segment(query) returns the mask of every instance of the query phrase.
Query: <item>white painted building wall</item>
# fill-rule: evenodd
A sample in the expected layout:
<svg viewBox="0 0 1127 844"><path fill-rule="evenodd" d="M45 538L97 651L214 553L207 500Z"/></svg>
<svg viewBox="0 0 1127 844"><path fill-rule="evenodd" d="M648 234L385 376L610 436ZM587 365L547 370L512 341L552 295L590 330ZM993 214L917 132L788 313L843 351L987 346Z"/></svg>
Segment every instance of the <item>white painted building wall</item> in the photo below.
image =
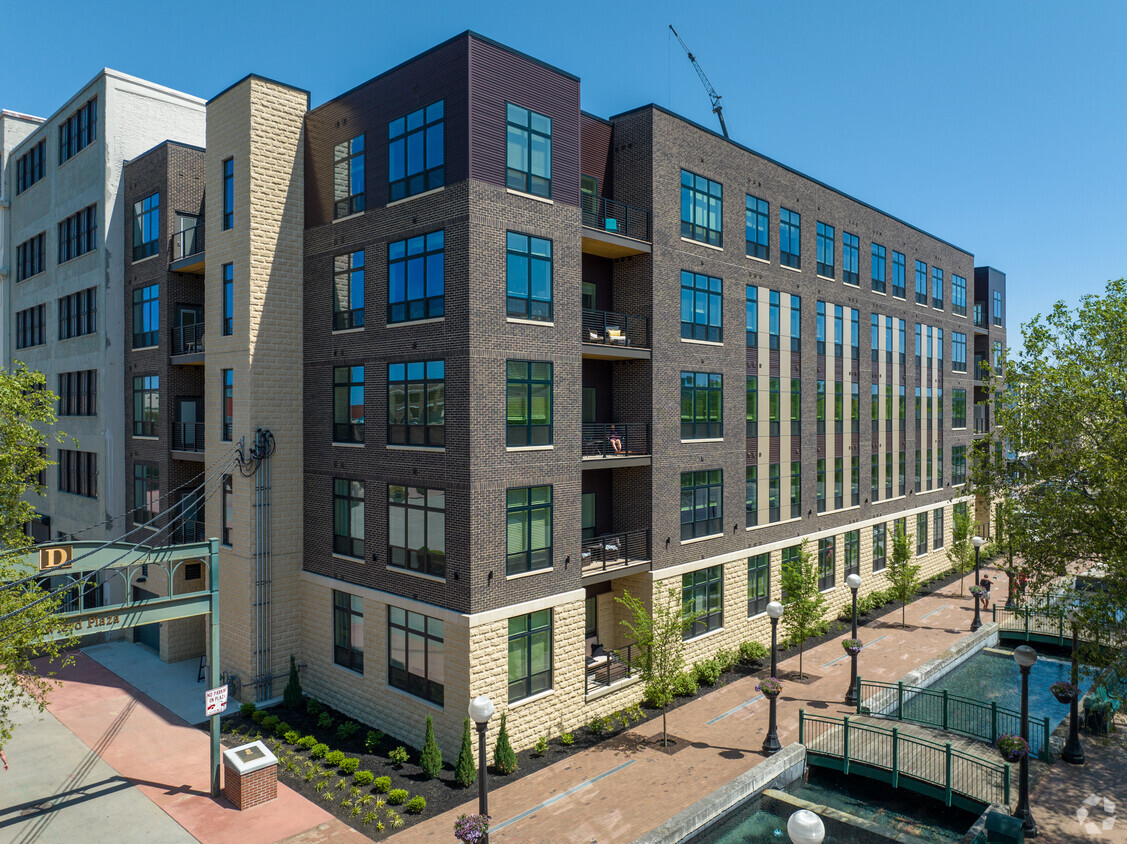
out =
<svg viewBox="0 0 1127 844"><path fill-rule="evenodd" d="M16 156L11 155L14 149L44 121L40 118L3 109L0 113L0 316L1 324L7 325L9 287L6 283L10 274L14 276L16 269L16 249L9 237L9 225L10 203L16 189ZM0 331L0 354L5 362L10 360L12 348L11 333L7 331Z"/></svg>

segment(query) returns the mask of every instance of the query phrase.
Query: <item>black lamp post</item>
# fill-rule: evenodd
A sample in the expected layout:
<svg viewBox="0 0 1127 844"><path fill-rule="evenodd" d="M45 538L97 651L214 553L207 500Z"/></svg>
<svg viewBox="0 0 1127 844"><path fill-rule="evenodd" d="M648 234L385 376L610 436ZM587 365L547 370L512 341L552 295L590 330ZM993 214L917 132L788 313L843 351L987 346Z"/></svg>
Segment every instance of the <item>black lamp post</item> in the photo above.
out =
<svg viewBox="0 0 1127 844"><path fill-rule="evenodd" d="M1020 735L1028 745L1029 735L1029 677L1031 668L1038 658L1036 651L1028 645L1021 645L1014 650L1014 658L1020 669L1022 685L1021 694ZM1019 797L1014 816L1021 819L1026 839L1037 836L1037 828L1029 806L1029 752L1021 757L1019 772Z"/></svg>
<svg viewBox="0 0 1127 844"><path fill-rule="evenodd" d="M1077 651L1078 641L1078 622L1074 610L1068 614L1072 629L1071 671L1071 684L1077 688L1077 692L1070 702L1070 714L1069 737L1060 757L1069 764L1085 764L1085 757L1078 733L1079 720L1078 716L1079 700L1079 676Z"/></svg>
<svg viewBox="0 0 1127 844"><path fill-rule="evenodd" d="M858 574L854 573L848 576L846 582L852 592L852 639L857 640L858 630L857 597L859 588L862 584L862 580ZM858 702L857 677L858 667L858 651L850 650L851 674L849 688L845 697L845 703L850 706L856 706Z"/></svg>
<svg viewBox="0 0 1127 844"><path fill-rule="evenodd" d="M479 813L484 816L488 816L486 772L486 735L488 722L494 712L494 704L488 696L480 696L471 700L469 707L469 715L476 725L479 737ZM488 832L483 839L483 844L488 844Z"/></svg>
<svg viewBox="0 0 1127 844"><path fill-rule="evenodd" d="M783 605L777 601L772 601L767 606L766 611L771 621L771 677L776 677L777 671L777 630L778 622L784 611ZM769 756L781 751L781 746L777 733L776 696L769 696L769 730L763 744L763 752Z"/></svg>
<svg viewBox="0 0 1127 844"><path fill-rule="evenodd" d="M974 586L979 587L981 582L979 565L980 551L981 547L985 544L985 539L980 536L974 535L971 540L975 554L975 577ZM973 632L978 630L982 626L981 615L981 600L980 596L974 595L975 609L975 613L970 630Z"/></svg>

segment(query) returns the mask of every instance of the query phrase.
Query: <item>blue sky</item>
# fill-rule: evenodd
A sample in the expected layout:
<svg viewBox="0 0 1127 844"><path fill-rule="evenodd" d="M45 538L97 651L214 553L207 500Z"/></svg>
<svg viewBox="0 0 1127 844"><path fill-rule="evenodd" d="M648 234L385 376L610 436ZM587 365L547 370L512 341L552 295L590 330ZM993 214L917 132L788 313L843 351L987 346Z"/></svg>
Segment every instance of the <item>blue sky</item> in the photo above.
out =
<svg viewBox="0 0 1127 844"><path fill-rule="evenodd" d="M149 6L108 1L96 8L68 0L53 6L48 22L39 3L8 4L4 58L0 64L0 107L46 116L104 65L208 98L251 71L311 90L314 106L465 29L473 29L581 76L583 108L607 116L652 101L716 129L706 93L666 25L673 22L720 93L732 138L943 238L1007 273L1010 344L1020 343L1018 325L1058 300L1101 291L1107 279L1124 275L1127 174L1122 155L1127 127L1121 54L1127 4L1020 2L699 2L417 3L198 2Z"/></svg>

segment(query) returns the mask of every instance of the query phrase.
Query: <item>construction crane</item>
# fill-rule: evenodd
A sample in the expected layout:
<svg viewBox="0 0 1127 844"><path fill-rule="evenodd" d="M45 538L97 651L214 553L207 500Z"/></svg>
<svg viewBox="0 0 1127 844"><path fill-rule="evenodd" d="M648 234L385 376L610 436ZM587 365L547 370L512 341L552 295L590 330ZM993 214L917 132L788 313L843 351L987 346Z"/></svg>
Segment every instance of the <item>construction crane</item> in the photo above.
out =
<svg viewBox="0 0 1127 844"><path fill-rule="evenodd" d="M695 57L672 25L668 26L681 45L703 84L711 100L712 110L718 117L723 134L725 138L729 138L725 123L720 102L721 97L710 82Z"/></svg>

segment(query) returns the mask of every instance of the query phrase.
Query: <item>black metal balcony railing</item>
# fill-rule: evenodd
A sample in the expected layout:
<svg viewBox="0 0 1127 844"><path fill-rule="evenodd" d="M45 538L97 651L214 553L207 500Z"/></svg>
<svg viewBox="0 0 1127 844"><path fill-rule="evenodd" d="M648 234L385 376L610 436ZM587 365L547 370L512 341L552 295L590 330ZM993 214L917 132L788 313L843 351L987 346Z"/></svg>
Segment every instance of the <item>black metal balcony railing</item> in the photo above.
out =
<svg viewBox="0 0 1127 844"><path fill-rule="evenodd" d="M594 646L593 653L586 658L586 693L590 694L630 678L634 675L633 662L637 655L633 643L617 648L604 649L598 645Z"/></svg>
<svg viewBox="0 0 1127 844"><path fill-rule="evenodd" d="M975 354L974 359L973 379L977 381L984 381L987 377L987 360L985 355L979 355Z"/></svg>
<svg viewBox="0 0 1127 844"><path fill-rule="evenodd" d="M622 424L618 423L590 423L582 425L582 456L586 458L593 457L608 458L650 455L650 425L643 423Z"/></svg>
<svg viewBox="0 0 1127 844"><path fill-rule="evenodd" d="M204 323L200 322L192 324L176 326L172 328L172 355L180 355L202 353L204 349Z"/></svg>
<svg viewBox="0 0 1127 844"><path fill-rule="evenodd" d="M989 417L984 408L976 408L974 416L974 433L979 434L988 433L990 429Z"/></svg>
<svg viewBox="0 0 1127 844"><path fill-rule="evenodd" d="M582 317L582 343L639 348L651 348L649 318L618 313L584 309Z"/></svg>
<svg viewBox="0 0 1127 844"><path fill-rule="evenodd" d="M586 226L648 242L651 240L650 225L650 212L644 209L634 207L619 201L589 194L584 194L581 199L582 211L582 224Z"/></svg>
<svg viewBox="0 0 1127 844"><path fill-rule="evenodd" d="M197 422L174 422L173 427L173 450L193 452L204 452L204 424Z"/></svg>
<svg viewBox="0 0 1127 844"><path fill-rule="evenodd" d="M172 240L171 254L174 261L204 252L204 225L201 220L193 227L174 233Z"/></svg>
<svg viewBox="0 0 1127 844"><path fill-rule="evenodd" d="M200 542L206 540L204 522L201 520L193 520L185 519L175 526L173 533L174 544L186 544Z"/></svg>
<svg viewBox="0 0 1127 844"><path fill-rule="evenodd" d="M587 574L603 571L651 560L649 529L601 535L583 542L581 547L582 573Z"/></svg>
<svg viewBox="0 0 1127 844"><path fill-rule="evenodd" d="M986 313L986 309L984 303L975 303L974 308L974 326L980 328L988 328L988 321Z"/></svg>

